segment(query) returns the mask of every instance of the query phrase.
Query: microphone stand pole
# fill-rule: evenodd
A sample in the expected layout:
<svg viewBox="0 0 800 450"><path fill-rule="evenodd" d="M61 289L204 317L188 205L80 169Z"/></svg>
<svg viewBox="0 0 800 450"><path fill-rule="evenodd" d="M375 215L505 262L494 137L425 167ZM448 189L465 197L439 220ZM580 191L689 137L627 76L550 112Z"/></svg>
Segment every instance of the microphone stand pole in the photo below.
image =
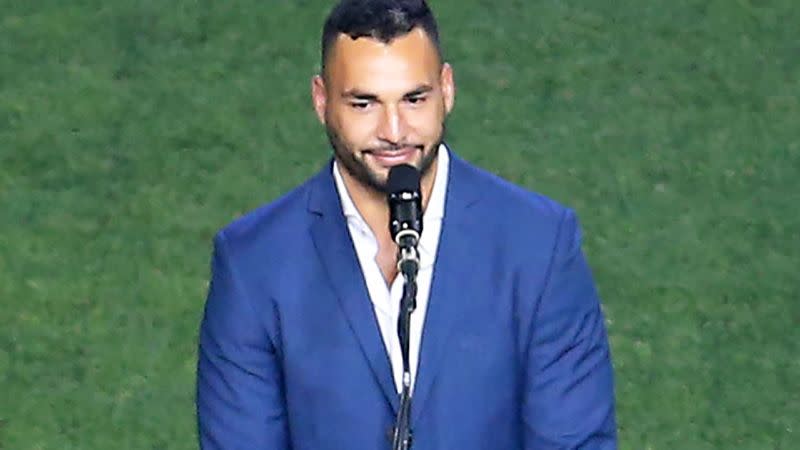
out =
<svg viewBox="0 0 800 450"><path fill-rule="evenodd" d="M410 450L412 441L412 433L410 427L411 395L410 391L411 381L409 354L410 320L411 314L416 307L416 300L417 290L416 277L418 269L418 260L407 260L403 258L398 264L400 271L404 277L404 283L398 320L398 335L401 348L403 365L402 386L400 405L393 434L392 450ZM416 249L412 247L400 251L410 251L416 254Z"/></svg>

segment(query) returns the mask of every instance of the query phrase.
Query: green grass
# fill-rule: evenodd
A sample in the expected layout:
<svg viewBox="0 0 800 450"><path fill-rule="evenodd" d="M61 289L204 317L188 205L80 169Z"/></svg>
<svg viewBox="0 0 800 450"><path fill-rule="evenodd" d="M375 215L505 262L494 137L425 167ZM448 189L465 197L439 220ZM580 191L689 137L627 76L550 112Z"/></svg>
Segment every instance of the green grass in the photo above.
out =
<svg viewBox="0 0 800 450"><path fill-rule="evenodd" d="M458 93L449 139L457 153L511 180L551 196L577 209L584 227L585 244L608 314L616 372L621 449L793 449L800 440L800 89L800 14L794 0L558 1L439 0L432 3L439 17L446 53L455 67ZM318 170L330 152L312 112L307 88L318 65L318 33L330 1L51 1L13 2L0 0L0 335L0 445L5 449L196 449L193 403L196 335L205 295L212 233L234 217L274 198Z"/></svg>

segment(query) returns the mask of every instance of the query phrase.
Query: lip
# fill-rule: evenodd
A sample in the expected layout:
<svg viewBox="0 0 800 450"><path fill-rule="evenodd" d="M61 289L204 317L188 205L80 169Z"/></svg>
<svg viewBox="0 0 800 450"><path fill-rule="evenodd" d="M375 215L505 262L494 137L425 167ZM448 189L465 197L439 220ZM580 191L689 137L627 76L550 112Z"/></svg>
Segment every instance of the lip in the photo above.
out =
<svg viewBox="0 0 800 450"><path fill-rule="evenodd" d="M404 147L398 150L383 150L369 151L367 155L381 165L387 167L389 167L405 163L411 163L418 150L418 147Z"/></svg>

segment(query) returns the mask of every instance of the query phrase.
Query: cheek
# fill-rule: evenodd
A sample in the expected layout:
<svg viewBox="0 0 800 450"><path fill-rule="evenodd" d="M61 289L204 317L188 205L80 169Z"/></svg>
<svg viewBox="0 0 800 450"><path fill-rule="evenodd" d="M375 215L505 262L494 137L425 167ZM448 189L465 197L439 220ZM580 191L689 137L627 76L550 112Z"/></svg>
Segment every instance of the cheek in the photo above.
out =
<svg viewBox="0 0 800 450"><path fill-rule="evenodd" d="M423 139L428 140L437 138L441 131L443 118L442 108L441 104L435 104L431 103L424 108L416 111L409 115L408 123L418 137Z"/></svg>
<svg viewBox="0 0 800 450"><path fill-rule="evenodd" d="M364 114L343 114L340 119L339 125L342 135L350 142L358 146L363 146L373 143L375 137L377 126L377 121L372 115Z"/></svg>

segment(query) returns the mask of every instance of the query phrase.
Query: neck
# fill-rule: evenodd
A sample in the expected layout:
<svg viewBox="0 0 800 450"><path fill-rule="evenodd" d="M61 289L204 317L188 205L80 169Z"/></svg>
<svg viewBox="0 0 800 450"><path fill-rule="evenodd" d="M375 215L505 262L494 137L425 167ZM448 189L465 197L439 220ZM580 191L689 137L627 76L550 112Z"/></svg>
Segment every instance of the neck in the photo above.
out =
<svg viewBox="0 0 800 450"><path fill-rule="evenodd" d="M350 175L343 165L339 162L340 172L349 195L355 206L374 234L379 243L391 242L391 236L389 230L389 211L386 194L363 184ZM432 190L437 170L438 161L434 160L427 173L422 176L420 186L422 197L423 211L426 209Z"/></svg>

